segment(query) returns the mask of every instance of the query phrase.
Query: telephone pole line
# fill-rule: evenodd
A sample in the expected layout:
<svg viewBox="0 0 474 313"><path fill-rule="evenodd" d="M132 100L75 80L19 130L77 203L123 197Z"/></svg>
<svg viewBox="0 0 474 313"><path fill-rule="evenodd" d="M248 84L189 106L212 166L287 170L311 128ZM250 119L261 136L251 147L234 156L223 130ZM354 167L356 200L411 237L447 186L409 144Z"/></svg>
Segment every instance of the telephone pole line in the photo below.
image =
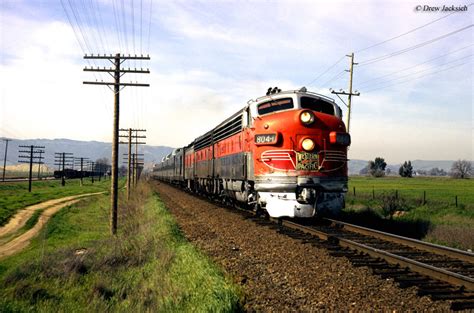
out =
<svg viewBox="0 0 474 313"><path fill-rule="evenodd" d="M349 91L347 92L342 90L342 89L339 91L335 91L331 89L331 93L336 94L339 98L346 106L348 108L347 127L347 132L349 133L350 126L351 108L352 96L360 96L360 93L356 90L353 94L353 66L359 64L354 62L354 53L352 53L348 55L345 55L350 58L350 69L345 71L350 73L349 84ZM348 103L346 104L339 95L347 95L348 97Z"/></svg>
<svg viewBox="0 0 474 313"><path fill-rule="evenodd" d="M3 138L2 140L4 141L6 145L5 148L4 162L3 166L3 170L2 181L5 181L6 162L7 158L8 144L9 141L13 141L11 139Z"/></svg>
<svg viewBox="0 0 474 313"><path fill-rule="evenodd" d="M144 164L144 159L139 157L144 157L144 154L139 154L131 153L131 159L132 181L131 179L132 185L136 186L138 179L139 175L138 171L142 169ZM124 161L128 159L129 158L129 154L123 154L128 157L124 159Z"/></svg>
<svg viewBox="0 0 474 313"><path fill-rule="evenodd" d="M28 191L31 192L32 186L32 174L33 164L37 164L39 165L44 164L41 160L45 157L40 156L36 156L36 154L43 153L44 153L44 146L26 145L21 145L18 147L23 148L27 148L27 150L19 150L19 153L25 153L19 155L19 163L29 163L29 182Z"/></svg>
<svg viewBox="0 0 474 313"><path fill-rule="evenodd" d="M38 171L37 176L38 180L41 180L41 175L40 177L41 171L41 164L39 164L38 167ZM40 160L42 157L43 151L39 151L40 156Z"/></svg>
<svg viewBox="0 0 474 313"><path fill-rule="evenodd" d="M134 177L132 164L133 164L131 157L132 157L132 152L131 154L132 149L133 139L135 139L135 147L137 150L138 144L147 144L144 142L138 142L138 138L146 138L146 136L138 135L139 132L145 132L145 129L135 129L129 128L127 129L120 129L119 132L126 132L129 134L119 135L120 138L128 138L128 141L120 141L119 144L128 144L128 153L123 155L128 155L127 162L127 199L131 198L130 197L131 187L131 182ZM135 132L135 135L132 133Z"/></svg>
<svg viewBox="0 0 474 313"><path fill-rule="evenodd" d="M65 171L66 167L71 168L69 167L73 167L74 163L73 153L60 152L62 153L55 153L55 156L54 165L57 165L60 173L61 175L61 185L65 187L65 179L66 173Z"/></svg>
<svg viewBox="0 0 474 313"><path fill-rule="evenodd" d="M127 86L144 87L149 87L149 84L129 83L120 83L120 77L126 73L140 73L147 74L151 72L147 69L129 69L121 68L121 64L127 60L150 60L150 56L134 56L128 55L128 56L118 53L114 55L85 55L83 59L98 59L109 60L114 66L114 68L84 68L84 71L99 72L105 72L109 74L114 78L114 82L89 82L85 81L84 84L99 85L104 85L109 87L114 85L114 108L113 127L112 150L111 190L111 211L110 222L111 232L114 236L117 231L118 190L118 149L119 145L118 141L119 131L120 95L120 90Z"/></svg>
<svg viewBox="0 0 474 313"><path fill-rule="evenodd" d="M83 173L84 165L84 161L87 161L88 159L89 158L79 157L75 157L74 159L75 165L80 166L80 184L82 187L83 183L83 177L84 177Z"/></svg>

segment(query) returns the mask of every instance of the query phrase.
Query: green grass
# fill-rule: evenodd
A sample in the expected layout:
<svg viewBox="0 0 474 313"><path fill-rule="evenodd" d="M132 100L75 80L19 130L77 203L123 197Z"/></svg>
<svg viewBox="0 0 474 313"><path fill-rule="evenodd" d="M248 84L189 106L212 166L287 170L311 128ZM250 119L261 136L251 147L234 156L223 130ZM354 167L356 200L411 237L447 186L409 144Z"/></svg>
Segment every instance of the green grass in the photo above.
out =
<svg viewBox="0 0 474 313"><path fill-rule="evenodd" d="M104 191L108 191L110 187L110 180L95 181L93 185L89 179L83 179L83 186L80 186L80 180L76 179L74 180L67 180L65 186L61 186L60 181L34 181L32 184L32 193L28 192L28 182L0 183L0 226L5 225L8 221L15 213L19 209L48 200L78 194Z"/></svg>
<svg viewBox="0 0 474 313"><path fill-rule="evenodd" d="M349 179L349 191L346 198L346 213L359 222L364 223L363 219L369 216L372 220L368 226L374 227L384 224L385 230L397 232L402 235L407 235L435 242L462 248L473 248L474 242L474 221L474 179L456 179L440 177L416 177L412 178L390 177L377 178L356 176ZM390 222L380 220L381 210L381 197L385 194L394 194L395 190L404 202L402 215ZM426 203L423 203L423 191L426 191ZM458 196L458 207L455 206L455 196ZM379 215L378 222L376 217L370 215ZM367 209L373 213L367 215ZM355 197L353 191L354 186L356 191ZM373 191L375 195L373 199Z"/></svg>
<svg viewBox="0 0 474 313"><path fill-rule="evenodd" d="M119 234L115 237L109 236L108 223L108 197L100 196L85 200L58 212L26 250L0 262L0 311L5 312L21 311L36 312L64 311L93 312L133 312L150 311L173 312L191 311L206 312L227 312L239 310L239 290L209 260L186 241L172 217L156 196L148 192L148 196L143 196L121 208L119 219ZM87 253L76 254L83 248Z"/></svg>
<svg viewBox="0 0 474 313"><path fill-rule="evenodd" d="M24 226L22 230L26 231L34 227L38 221L39 219L39 218L44 211L44 209L39 209L41 210L36 210L33 214L27 221Z"/></svg>
<svg viewBox="0 0 474 313"><path fill-rule="evenodd" d="M353 188L356 187L356 197L362 197L371 198L373 189L375 192L375 197L379 196L384 192L394 192L397 190L400 196L412 200L421 201L423 198L423 192L426 191L426 199L429 204L430 202L451 205L455 205L455 196L458 196L458 204L462 204L474 209L474 179L456 179L440 177L418 177L412 178L390 177L376 178L370 177L354 176L349 178L349 188L348 197L353 196Z"/></svg>

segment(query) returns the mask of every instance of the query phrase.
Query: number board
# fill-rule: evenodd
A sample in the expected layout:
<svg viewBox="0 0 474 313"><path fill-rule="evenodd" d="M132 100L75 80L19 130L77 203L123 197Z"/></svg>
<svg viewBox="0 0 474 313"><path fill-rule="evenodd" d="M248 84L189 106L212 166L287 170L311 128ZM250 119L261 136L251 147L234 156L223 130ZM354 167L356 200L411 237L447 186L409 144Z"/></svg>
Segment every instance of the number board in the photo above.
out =
<svg viewBox="0 0 474 313"><path fill-rule="evenodd" d="M272 133L274 134L259 134L255 135L255 143L258 145L267 145L276 144L278 138L276 133Z"/></svg>
<svg viewBox="0 0 474 313"><path fill-rule="evenodd" d="M307 171L318 171L319 169L318 154L316 153L296 152L296 170Z"/></svg>

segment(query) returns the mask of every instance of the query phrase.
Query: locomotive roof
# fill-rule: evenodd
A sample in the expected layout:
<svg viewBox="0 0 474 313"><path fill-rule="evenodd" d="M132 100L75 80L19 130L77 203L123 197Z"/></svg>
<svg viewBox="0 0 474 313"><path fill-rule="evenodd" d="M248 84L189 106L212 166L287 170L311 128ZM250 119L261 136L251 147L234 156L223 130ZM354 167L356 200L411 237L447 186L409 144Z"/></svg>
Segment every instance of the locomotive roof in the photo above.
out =
<svg viewBox="0 0 474 313"><path fill-rule="evenodd" d="M305 87L302 88L298 90L292 90L282 91L260 97L254 100L253 99L249 100L248 104L255 102L261 102L267 100L271 100L277 97L288 95L296 94L301 95L307 95L331 102L335 103L334 99L324 95L313 92L307 91Z"/></svg>

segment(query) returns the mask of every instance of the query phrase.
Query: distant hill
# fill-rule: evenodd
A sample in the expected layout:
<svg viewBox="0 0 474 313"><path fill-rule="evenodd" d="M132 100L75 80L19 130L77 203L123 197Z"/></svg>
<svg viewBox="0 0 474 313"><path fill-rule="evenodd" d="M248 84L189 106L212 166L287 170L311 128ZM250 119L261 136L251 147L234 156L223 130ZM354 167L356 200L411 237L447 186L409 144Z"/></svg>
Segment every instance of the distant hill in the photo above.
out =
<svg viewBox="0 0 474 313"><path fill-rule="evenodd" d="M73 153L74 157L86 157L93 161L103 157L111 159L111 143L94 141L81 141L66 139L37 139L19 140L15 139L9 142L8 148L7 165L13 165L17 164L19 147L21 145L36 145L45 147L45 161L48 166L53 168L54 160L54 153L64 152ZM164 146L139 145L139 153L144 153L145 166L150 167L154 163L160 161L162 157L170 153L175 148ZM120 157L119 162L122 164L123 154L128 152L126 145L119 145L119 153ZM0 141L0 156L1 162L0 167L3 166L3 161L5 150L5 144Z"/></svg>
<svg viewBox="0 0 474 313"><path fill-rule="evenodd" d="M66 152L73 153L75 157L86 157L94 161L100 158L106 158L111 159L111 143L94 141L81 141L66 139L42 139L20 140L9 141L7 162L8 166L17 164L18 158L19 145L33 145L45 146L45 161L47 165L53 168L55 152ZM140 145L139 152L144 154L145 163L146 167L150 167L155 163L159 162L162 157L172 152L174 148L165 146ZM454 161L450 160L412 160L413 170L428 170L437 167L449 172ZM368 162L367 160L353 159L349 161L349 175L355 175L359 174L360 170L366 166ZM3 159L5 146L3 142L0 142L0 158L1 162L0 167L3 166ZM124 153L128 153L126 145L119 145L121 161ZM397 173L401 164L389 164L388 166L393 172Z"/></svg>

